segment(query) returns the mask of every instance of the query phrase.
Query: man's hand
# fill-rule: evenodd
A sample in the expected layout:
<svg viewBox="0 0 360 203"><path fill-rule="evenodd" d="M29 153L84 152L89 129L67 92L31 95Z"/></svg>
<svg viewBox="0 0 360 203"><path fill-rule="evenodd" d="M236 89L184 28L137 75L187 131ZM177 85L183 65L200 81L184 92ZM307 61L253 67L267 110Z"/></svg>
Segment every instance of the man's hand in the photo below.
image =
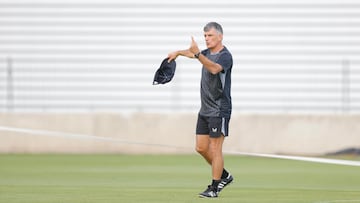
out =
<svg viewBox="0 0 360 203"><path fill-rule="evenodd" d="M189 58L194 58L194 54L196 54L200 52L200 48L199 50L198 46L193 37L192 36L192 41L189 49L176 51L172 52L168 54L168 63L169 63L173 60L175 60L179 55L181 56L185 56Z"/></svg>
<svg viewBox="0 0 360 203"><path fill-rule="evenodd" d="M176 59L179 54L178 51L174 51L176 52L172 52L168 54L168 59L169 57L168 62L169 64L171 61Z"/></svg>
<svg viewBox="0 0 360 203"><path fill-rule="evenodd" d="M200 52L200 49L199 49L197 44L194 39L193 35L192 38L192 40L189 50L192 54L196 54Z"/></svg>

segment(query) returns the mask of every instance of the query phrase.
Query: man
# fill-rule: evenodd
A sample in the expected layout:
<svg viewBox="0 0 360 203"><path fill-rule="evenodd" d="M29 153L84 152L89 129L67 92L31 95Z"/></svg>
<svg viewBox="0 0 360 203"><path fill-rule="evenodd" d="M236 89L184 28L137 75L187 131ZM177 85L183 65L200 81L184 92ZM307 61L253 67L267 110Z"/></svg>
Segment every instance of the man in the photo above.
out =
<svg viewBox="0 0 360 203"><path fill-rule="evenodd" d="M201 86L201 107L198 116L196 131L196 151L201 154L206 161L211 165L212 171L212 182L205 191L199 194L200 197L207 197L211 198L218 197L219 192L227 185L233 181L232 175L224 169L224 164L222 148L225 137L228 136L228 130L232 107L231 98L231 71L233 63L232 56L226 47L222 44L223 36L223 31L221 25L215 22L209 22L204 28L204 33L207 49L200 51L197 44L192 36L191 45L189 49L176 51L168 54L169 62L176 59L178 55L197 59L203 65L202 69Z"/></svg>

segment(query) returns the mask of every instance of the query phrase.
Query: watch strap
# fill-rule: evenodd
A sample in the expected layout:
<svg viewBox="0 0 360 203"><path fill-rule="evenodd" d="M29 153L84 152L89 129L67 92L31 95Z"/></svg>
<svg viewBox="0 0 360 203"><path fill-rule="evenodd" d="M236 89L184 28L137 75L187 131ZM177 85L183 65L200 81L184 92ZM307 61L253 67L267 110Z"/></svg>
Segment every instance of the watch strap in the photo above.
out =
<svg viewBox="0 0 360 203"><path fill-rule="evenodd" d="M194 55L195 58L199 58L199 57L201 53L200 51L199 53L195 54Z"/></svg>

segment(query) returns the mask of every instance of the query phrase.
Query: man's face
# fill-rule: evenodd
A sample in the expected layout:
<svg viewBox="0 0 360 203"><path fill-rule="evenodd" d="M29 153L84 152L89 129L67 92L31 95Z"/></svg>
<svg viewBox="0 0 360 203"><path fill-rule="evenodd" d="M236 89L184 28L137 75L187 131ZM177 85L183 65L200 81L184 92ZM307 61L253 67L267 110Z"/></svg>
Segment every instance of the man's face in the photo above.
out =
<svg viewBox="0 0 360 203"><path fill-rule="evenodd" d="M207 48L211 49L216 47L221 44L222 38L222 34L220 34L213 28L212 28L206 32L204 32L204 35Z"/></svg>

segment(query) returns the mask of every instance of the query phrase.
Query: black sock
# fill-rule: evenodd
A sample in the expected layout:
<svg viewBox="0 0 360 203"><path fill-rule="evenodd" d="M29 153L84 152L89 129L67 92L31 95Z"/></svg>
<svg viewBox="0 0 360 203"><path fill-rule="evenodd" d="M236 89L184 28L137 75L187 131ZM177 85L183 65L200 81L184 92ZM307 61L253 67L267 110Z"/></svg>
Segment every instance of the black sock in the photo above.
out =
<svg viewBox="0 0 360 203"><path fill-rule="evenodd" d="M228 177L229 174L224 168L222 174L221 179L224 179Z"/></svg>
<svg viewBox="0 0 360 203"><path fill-rule="evenodd" d="M215 188L217 188L219 184L221 181L222 180L214 180L213 178L212 182L212 186Z"/></svg>

